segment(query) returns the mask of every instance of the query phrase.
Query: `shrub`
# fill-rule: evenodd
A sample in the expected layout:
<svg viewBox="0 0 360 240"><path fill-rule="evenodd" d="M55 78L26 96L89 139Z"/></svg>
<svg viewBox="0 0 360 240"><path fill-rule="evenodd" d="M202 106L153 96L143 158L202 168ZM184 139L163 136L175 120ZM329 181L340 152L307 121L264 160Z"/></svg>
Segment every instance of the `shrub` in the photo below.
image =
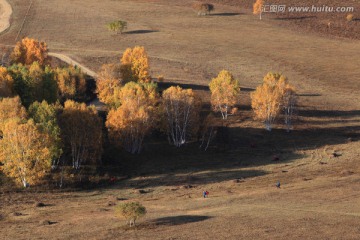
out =
<svg viewBox="0 0 360 240"><path fill-rule="evenodd" d="M215 11L213 10L215 9L213 4L205 3L201 3L197 2L192 5L192 8L197 11L198 15L205 15L210 14L211 11Z"/></svg>
<svg viewBox="0 0 360 240"><path fill-rule="evenodd" d="M127 22L125 21L117 20L119 21L114 21L110 23L109 23L106 25L109 31L112 31L116 33L116 34L120 33L121 34L127 27Z"/></svg>
<svg viewBox="0 0 360 240"><path fill-rule="evenodd" d="M346 18L348 22L350 22L354 20L354 15L352 14L348 14Z"/></svg>
<svg viewBox="0 0 360 240"><path fill-rule="evenodd" d="M127 202L129 203L124 203L116 207L116 212L118 216L126 219L129 223L130 227L133 226L135 226L135 221L139 218L143 217L146 213L147 212L145 207L139 203L137 202Z"/></svg>

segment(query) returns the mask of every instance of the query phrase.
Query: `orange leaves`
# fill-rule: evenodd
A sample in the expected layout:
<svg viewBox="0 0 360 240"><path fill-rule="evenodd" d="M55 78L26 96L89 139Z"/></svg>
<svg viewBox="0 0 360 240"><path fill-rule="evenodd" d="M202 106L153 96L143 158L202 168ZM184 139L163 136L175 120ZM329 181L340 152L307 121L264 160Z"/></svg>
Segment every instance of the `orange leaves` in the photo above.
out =
<svg viewBox="0 0 360 240"><path fill-rule="evenodd" d="M11 55L12 61L16 63L21 63L25 65L29 65L36 61L41 65L47 64L46 63L48 56L48 51L47 46L45 42L40 42L34 39L29 38L25 38L23 39L17 43Z"/></svg>
<svg viewBox="0 0 360 240"><path fill-rule="evenodd" d="M121 69L122 79L127 82L133 81L136 82L149 82L150 80L149 69L149 63L148 56L146 52L144 47L137 46L132 49L130 48L126 49L121 59Z"/></svg>
<svg viewBox="0 0 360 240"><path fill-rule="evenodd" d="M238 102L238 98L240 91L240 87L238 81L234 79L233 75L229 72L223 69L216 78L212 79L209 85L211 93L211 103L214 110L220 112L222 115L223 119L227 119L228 114L232 112L233 106Z"/></svg>
<svg viewBox="0 0 360 240"><path fill-rule="evenodd" d="M96 81L98 97L99 97L100 101L104 103L109 105L114 106L118 105L117 100L115 96L116 90L120 87L122 83L121 78L120 66L119 66L115 64L104 64L101 68Z"/></svg>
<svg viewBox="0 0 360 240"><path fill-rule="evenodd" d="M0 98L13 96L14 92L14 87L13 89L14 81L13 79L5 67L0 67Z"/></svg>
<svg viewBox="0 0 360 240"><path fill-rule="evenodd" d="M253 14L256 14L254 15L259 14L260 16L260 21L262 18L261 14L262 16L262 14L264 2L263 0L256 0L256 1L253 6Z"/></svg>

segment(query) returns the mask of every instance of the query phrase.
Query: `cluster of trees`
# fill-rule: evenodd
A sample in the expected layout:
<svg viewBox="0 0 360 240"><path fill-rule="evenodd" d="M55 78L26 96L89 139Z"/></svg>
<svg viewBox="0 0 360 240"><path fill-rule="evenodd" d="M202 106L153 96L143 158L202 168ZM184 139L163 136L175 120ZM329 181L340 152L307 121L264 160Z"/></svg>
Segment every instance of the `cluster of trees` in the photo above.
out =
<svg viewBox="0 0 360 240"><path fill-rule="evenodd" d="M139 46L127 49L118 63L102 65L96 80L98 98L108 106L108 112L105 123L99 116L94 106L88 106L83 102L86 98L86 82L84 74L77 67L53 68L49 65L46 44L30 39L24 39L16 45L12 57L13 65L7 68L0 66L0 157L1 169L7 176L15 178L26 187L30 184L36 184L51 171L63 166L71 167L75 173L80 171L83 165L100 163L103 150L103 135L107 136L112 144L120 147L133 154L141 153L145 139L154 130L160 130L167 134L169 143L177 147L181 147L196 136L202 136L201 145L206 151L213 136L217 112L224 121L238 110L240 87L239 81L228 71L222 70L209 84L211 95L211 105L214 113L201 117L202 101L195 91L175 86L165 89L160 93L158 86L151 78L148 56L144 48ZM273 122L281 116L289 132L297 104L296 92L285 76L277 73L268 73L264 78L264 82L251 95L252 105L256 118L264 122L267 130L271 130ZM103 133L106 128L107 134Z"/></svg>
<svg viewBox="0 0 360 240"><path fill-rule="evenodd" d="M281 113L283 113L284 121L288 131L290 131L296 108L297 104L297 96L294 87L290 85L286 77L279 73L275 73L269 72L264 78L263 84L258 87L251 95L252 103L252 107L254 111L256 119L262 120L265 124L265 128L269 131L271 131L273 122L278 118Z"/></svg>
<svg viewBox="0 0 360 240"><path fill-rule="evenodd" d="M25 38L16 44L12 54L12 65L6 68L0 66L0 157L1 169L6 175L15 179L25 187L31 184L36 184L53 169L57 168L61 164L68 164L66 157L72 160L72 166L74 170L78 170L82 164L88 163L99 162L101 158L102 148L102 121L94 107L87 107L85 103L78 103L73 100L82 101L86 99L86 84L85 75L78 68L71 66L63 68L51 68L48 56L48 50L46 44L33 39Z"/></svg>

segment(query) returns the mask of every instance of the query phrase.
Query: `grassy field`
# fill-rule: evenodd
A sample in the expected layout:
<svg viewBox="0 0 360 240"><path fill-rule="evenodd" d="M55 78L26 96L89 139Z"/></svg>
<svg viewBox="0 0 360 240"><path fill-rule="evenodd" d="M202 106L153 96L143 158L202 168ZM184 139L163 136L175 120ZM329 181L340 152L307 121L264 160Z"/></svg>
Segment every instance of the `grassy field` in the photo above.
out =
<svg viewBox="0 0 360 240"><path fill-rule="evenodd" d="M231 140L224 149L211 148L204 154L195 142L182 149L169 148L163 141L147 141L144 152L137 157L124 154L106 156L112 161L120 162L120 175L128 172L129 178L104 188L84 191L31 189L26 191L3 191L0 195L0 235L5 239L239 239L358 239L360 235L360 166L359 162L360 98L358 93L360 88L360 44L358 40L329 38L306 32L297 33L272 21L260 21L246 10L234 6L216 5L216 11L212 16L198 17L190 6L193 1L157 0L140 1L106 0L101 1L89 0L35 0L24 22L30 0L10 0L13 12L10 30L0 35L0 44L13 46L17 35L34 37L47 42L51 52L65 54L96 72L102 63L119 61L122 52L128 47L143 45L150 54L152 76L164 75L166 82L191 87L200 92L206 101L210 98L206 85L222 68L231 71L240 81L242 89L239 114L230 118ZM250 109L250 92L257 86L268 71L283 72L296 87L300 97L299 123L290 135L278 126L270 134L262 129L262 124L254 121ZM113 205L127 200L137 200L147 207L148 213L136 229L125 228L123 221L115 218ZM125 34L116 36L106 30L105 24L116 19L127 20L129 27ZM206 188L211 196L204 200L201 194ZM48 204L41 208L35 207L36 202ZM283 183L280 189L275 188L276 181ZM280 156L280 161L272 161L275 154ZM255 141L257 148L249 147ZM341 156L333 157L335 151Z"/></svg>

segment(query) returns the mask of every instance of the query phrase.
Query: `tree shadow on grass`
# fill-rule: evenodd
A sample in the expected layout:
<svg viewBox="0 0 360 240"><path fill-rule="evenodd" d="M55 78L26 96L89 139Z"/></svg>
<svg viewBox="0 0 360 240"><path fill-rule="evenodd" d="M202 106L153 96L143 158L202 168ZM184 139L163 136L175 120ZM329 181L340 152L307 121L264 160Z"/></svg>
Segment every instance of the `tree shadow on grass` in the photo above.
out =
<svg viewBox="0 0 360 240"><path fill-rule="evenodd" d="M149 223L159 226L174 226L203 221L204 221L209 219L213 217L208 216L188 215L178 215L180 216L175 216L159 218L152 221Z"/></svg>
<svg viewBox="0 0 360 240"><path fill-rule="evenodd" d="M175 82L159 82L158 85L160 90L164 90L172 86L180 86L182 88L186 89L190 89L204 91L209 91L209 87L205 85L189 84L183 84Z"/></svg>
<svg viewBox="0 0 360 240"><path fill-rule="evenodd" d="M296 16L292 17L277 17L273 19L276 20L281 21L294 20L302 20L307 19L318 18L315 16Z"/></svg>
<svg viewBox="0 0 360 240"><path fill-rule="evenodd" d="M140 34L155 33L160 31L157 30L132 30L134 31L129 31L123 33L125 34Z"/></svg>
<svg viewBox="0 0 360 240"><path fill-rule="evenodd" d="M233 16L244 15L244 13L232 13L227 12L223 13L213 13L209 15L212 16L219 16L228 17Z"/></svg>

